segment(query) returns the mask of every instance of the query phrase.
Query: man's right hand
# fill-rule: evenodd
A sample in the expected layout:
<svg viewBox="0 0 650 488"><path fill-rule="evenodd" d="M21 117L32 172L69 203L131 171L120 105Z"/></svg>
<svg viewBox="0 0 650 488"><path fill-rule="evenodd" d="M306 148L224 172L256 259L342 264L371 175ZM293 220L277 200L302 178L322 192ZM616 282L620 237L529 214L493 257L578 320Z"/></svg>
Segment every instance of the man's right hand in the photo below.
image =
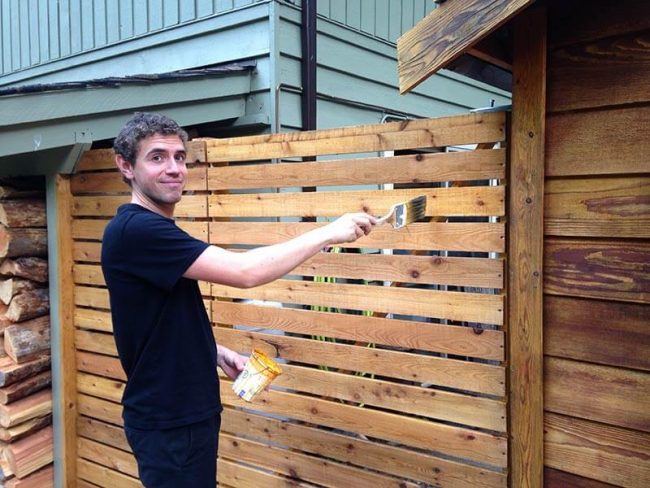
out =
<svg viewBox="0 0 650 488"><path fill-rule="evenodd" d="M369 234L377 221L377 218L365 213L352 213L346 214L322 228L330 245L340 243L353 242L362 237Z"/></svg>

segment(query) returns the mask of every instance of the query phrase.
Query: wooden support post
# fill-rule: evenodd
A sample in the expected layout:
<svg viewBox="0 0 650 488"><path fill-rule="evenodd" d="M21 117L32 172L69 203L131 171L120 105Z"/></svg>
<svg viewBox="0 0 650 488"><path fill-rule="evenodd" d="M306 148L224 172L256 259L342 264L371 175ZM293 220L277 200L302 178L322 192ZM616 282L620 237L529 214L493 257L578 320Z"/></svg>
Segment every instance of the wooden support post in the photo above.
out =
<svg viewBox="0 0 650 488"><path fill-rule="evenodd" d="M535 7L521 14L514 20L513 105L510 145L511 149L508 182L509 189L508 312L510 411L510 486L522 488L543 486L543 353L542 330L543 290L542 268L543 264L543 214L546 72L546 9Z"/></svg>
<svg viewBox="0 0 650 488"><path fill-rule="evenodd" d="M76 428L77 412L76 364L74 338L74 283L72 273L73 262L72 243L72 196L70 188L70 177L66 175L53 175L48 177L47 187L48 207L48 229L51 237L49 243L51 260L49 264L53 271L50 282L51 290L51 335L53 360L52 373L54 412L55 472L56 486L76 486L77 444L77 433Z"/></svg>

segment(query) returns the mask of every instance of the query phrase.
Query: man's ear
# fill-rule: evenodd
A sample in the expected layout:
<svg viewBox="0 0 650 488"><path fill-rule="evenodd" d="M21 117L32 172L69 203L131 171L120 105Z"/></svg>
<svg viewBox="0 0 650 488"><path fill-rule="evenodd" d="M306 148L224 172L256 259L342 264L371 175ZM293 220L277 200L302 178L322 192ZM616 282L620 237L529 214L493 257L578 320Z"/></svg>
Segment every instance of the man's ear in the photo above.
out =
<svg viewBox="0 0 650 488"><path fill-rule="evenodd" d="M124 159L121 155L117 154L115 157L116 164L122 175L125 181L131 181L133 178L133 165L129 162Z"/></svg>

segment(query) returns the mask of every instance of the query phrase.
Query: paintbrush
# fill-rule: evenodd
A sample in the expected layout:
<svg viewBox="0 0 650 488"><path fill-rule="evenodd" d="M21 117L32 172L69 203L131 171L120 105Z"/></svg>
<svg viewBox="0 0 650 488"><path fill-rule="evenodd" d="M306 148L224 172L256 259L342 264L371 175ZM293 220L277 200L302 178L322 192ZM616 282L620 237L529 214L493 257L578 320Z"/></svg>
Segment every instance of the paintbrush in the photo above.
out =
<svg viewBox="0 0 650 488"><path fill-rule="evenodd" d="M426 209L426 196L422 195L405 202L393 205L387 214L379 218L376 224L381 224L386 222L391 223L394 229L399 229L424 217Z"/></svg>

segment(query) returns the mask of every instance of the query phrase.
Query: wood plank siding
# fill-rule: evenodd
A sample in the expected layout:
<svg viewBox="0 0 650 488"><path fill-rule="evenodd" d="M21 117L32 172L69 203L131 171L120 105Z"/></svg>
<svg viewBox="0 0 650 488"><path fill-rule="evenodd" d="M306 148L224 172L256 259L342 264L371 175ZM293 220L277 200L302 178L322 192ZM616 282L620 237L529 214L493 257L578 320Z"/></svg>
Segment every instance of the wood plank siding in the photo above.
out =
<svg viewBox="0 0 650 488"><path fill-rule="evenodd" d="M599 0L594 2L555 2L549 10L549 33L544 252L545 454L545 486L606 487L612 486L643 487L650 485L650 251L650 136L650 3L640 0L613 2Z"/></svg>

